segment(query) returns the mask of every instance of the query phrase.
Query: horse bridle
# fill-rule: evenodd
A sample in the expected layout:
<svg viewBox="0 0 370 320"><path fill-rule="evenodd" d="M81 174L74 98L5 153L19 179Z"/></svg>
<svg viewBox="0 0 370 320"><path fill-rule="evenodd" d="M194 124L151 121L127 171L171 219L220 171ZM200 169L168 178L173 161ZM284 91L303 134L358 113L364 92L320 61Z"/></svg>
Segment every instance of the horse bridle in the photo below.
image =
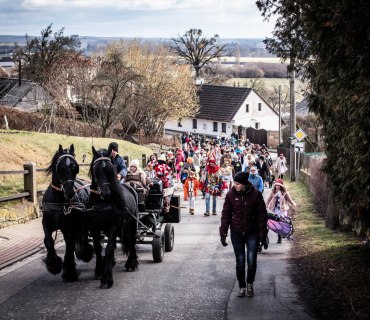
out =
<svg viewBox="0 0 370 320"><path fill-rule="evenodd" d="M107 157L101 157L97 159L93 162L93 167L99 162L103 161L107 161L112 164L113 164L111 158ZM103 183L100 185L96 184L98 185L97 191L90 188L90 191L96 194L100 195L101 193L101 187L105 185L110 185L110 183L109 182ZM97 181L95 182L97 183ZM95 179L96 181L96 178Z"/></svg>
<svg viewBox="0 0 370 320"><path fill-rule="evenodd" d="M75 159L75 157L70 154L65 154L61 156L58 159L55 170L58 171L58 167L59 165L63 159L67 158L66 163L66 164L68 168L70 164L70 160L68 159L72 159L77 163ZM54 186L51 182L51 187L60 192L64 191L64 184L68 182L74 182L74 180L71 180L70 179L63 181L61 179L61 182L60 187Z"/></svg>

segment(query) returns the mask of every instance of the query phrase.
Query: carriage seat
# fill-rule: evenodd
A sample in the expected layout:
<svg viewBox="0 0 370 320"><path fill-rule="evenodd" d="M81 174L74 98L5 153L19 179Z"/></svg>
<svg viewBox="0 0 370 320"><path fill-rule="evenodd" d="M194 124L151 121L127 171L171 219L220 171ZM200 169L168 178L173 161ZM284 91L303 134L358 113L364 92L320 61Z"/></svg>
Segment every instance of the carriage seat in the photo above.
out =
<svg viewBox="0 0 370 320"><path fill-rule="evenodd" d="M145 205L148 210L158 210L162 208L163 196L163 184L161 180L154 177L153 181L153 185L150 187L149 192Z"/></svg>
<svg viewBox="0 0 370 320"><path fill-rule="evenodd" d="M133 182L134 181L124 182L131 187L136 191L138 198L138 208L139 212L144 212L145 210L145 202L148 194L148 190Z"/></svg>

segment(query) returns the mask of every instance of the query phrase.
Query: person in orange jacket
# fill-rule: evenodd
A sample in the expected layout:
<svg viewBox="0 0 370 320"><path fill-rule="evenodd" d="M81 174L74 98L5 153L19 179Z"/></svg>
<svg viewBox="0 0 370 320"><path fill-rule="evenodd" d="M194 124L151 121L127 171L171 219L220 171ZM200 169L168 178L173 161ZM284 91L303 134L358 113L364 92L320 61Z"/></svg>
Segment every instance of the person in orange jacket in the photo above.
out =
<svg viewBox="0 0 370 320"><path fill-rule="evenodd" d="M197 191L200 187L200 184L196 177L195 170L191 169L188 171L189 177L185 180L184 185L184 201L190 200L189 201L189 214L194 215L195 200L197 195Z"/></svg>

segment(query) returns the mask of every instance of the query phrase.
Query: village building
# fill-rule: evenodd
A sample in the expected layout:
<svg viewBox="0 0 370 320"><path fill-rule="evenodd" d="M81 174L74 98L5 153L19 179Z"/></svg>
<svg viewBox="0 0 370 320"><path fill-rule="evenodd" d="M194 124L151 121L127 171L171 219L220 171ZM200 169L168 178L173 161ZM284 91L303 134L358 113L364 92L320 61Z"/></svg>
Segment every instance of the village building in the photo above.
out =
<svg viewBox="0 0 370 320"><path fill-rule="evenodd" d="M29 112L34 112L38 111L42 109L45 103L48 103L51 99L50 95L47 93L41 85L31 81L26 80L22 80L14 78L0 78L0 104L5 106L12 107L19 110Z"/></svg>
<svg viewBox="0 0 370 320"><path fill-rule="evenodd" d="M199 112L192 117L180 119L172 119L166 122L165 127L165 135L174 135L186 132L198 135L206 135L207 137L228 136L230 137L233 131L255 143L265 144L270 147L274 147L278 145L279 133L279 116L265 100L256 92L250 88L233 87L229 86L203 85L198 89L199 103Z"/></svg>

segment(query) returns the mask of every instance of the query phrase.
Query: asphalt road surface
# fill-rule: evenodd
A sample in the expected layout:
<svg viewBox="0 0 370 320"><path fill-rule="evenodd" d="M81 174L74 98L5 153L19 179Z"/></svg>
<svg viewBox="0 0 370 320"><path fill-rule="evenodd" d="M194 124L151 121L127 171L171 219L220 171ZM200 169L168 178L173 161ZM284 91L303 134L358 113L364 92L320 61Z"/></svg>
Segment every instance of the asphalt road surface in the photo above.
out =
<svg viewBox="0 0 370 320"><path fill-rule="evenodd" d="M63 283L60 275L54 276L47 272L41 261L46 252L35 255L21 263L0 271L0 319L106 319L168 319L226 319L226 310L229 297L235 282L235 259L230 245L226 248L222 247L219 240L218 230L223 199L218 199L218 216L203 217L205 205L201 197L197 201L195 216L190 216L187 208L182 208L182 220L180 224L175 224L175 242L173 251L165 254L164 261L160 263L153 263L151 245L138 245L139 270L135 272L124 272L124 265L126 258L118 247L116 251L116 265L114 269L114 284L112 288L104 290L99 288L100 282L94 279L94 260L89 263L78 262L77 268L80 272L80 281L73 283ZM58 252L62 257L64 248L60 246Z"/></svg>

